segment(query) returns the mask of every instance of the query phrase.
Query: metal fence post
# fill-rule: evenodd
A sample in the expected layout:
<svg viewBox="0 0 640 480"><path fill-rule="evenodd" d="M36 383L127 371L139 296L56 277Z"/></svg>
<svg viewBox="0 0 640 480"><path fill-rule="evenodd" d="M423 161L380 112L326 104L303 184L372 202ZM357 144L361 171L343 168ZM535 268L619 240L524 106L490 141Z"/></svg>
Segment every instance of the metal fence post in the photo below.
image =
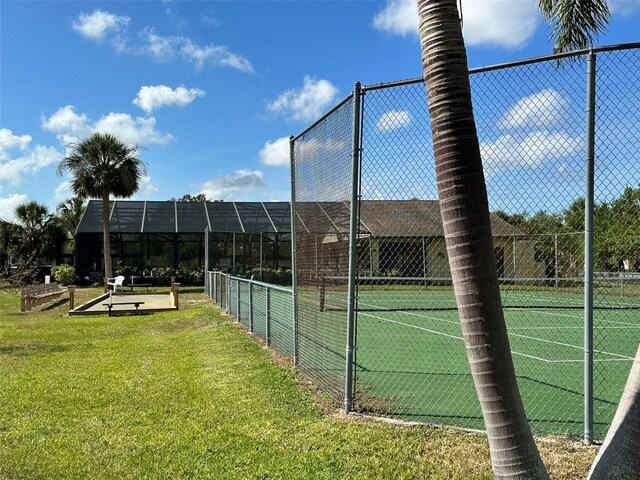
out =
<svg viewBox="0 0 640 480"><path fill-rule="evenodd" d="M357 237L358 217L359 185L360 176L359 172L360 154L360 109L361 87L360 82L355 82L353 93L353 121L352 166L352 179L350 211L349 250L349 268L347 300L348 304L346 342L345 385L344 407L345 413L349 413L353 406L353 365L355 342L355 317L357 262Z"/></svg>
<svg viewBox="0 0 640 480"><path fill-rule="evenodd" d="M227 286L226 295L226 306L225 310L228 315L230 311L230 277L227 273L226 275L226 288Z"/></svg>
<svg viewBox="0 0 640 480"><path fill-rule="evenodd" d="M586 167L585 190L585 247L584 288L584 434L584 443L588 445L592 444L593 438L593 310L594 228L594 178L595 134L595 100L596 78L596 54L591 50L587 56L587 89L586 128Z"/></svg>
<svg viewBox="0 0 640 480"><path fill-rule="evenodd" d="M207 227L204 232L204 268L205 276L204 274L205 282L205 291L209 298L213 298L212 297L209 287L210 285L210 281L208 273L209 271L209 252L208 248L209 242L209 233Z"/></svg>
<svg viewBox="0 0 640 480"><path fill-rule="evenodd" d="M231 273L236 276L236 235L234 232L232 235L232 269Z"/></svg>
<svg viewBox="0 0 640 480"><path fill-rule="evenodd" d="M270 306L271 300L270 296L271 290L269 287L266 287L266 291L265 320L265 343L268 348L270 345L271 325L271 317Z"/></svg>
<svg viewBox="0 0 640 480"><path fill-rule="evenodd" d="M221 303L218 295L218 289L219 279L217 273L218 272L211 272L210 284L211 286L212 292L212 296L216 299L216 303L220 304Z"/></svg>
<svg viewBox="0 0 640 480"><path fill-rule="evenodd" d="M249 330L252 334L254 330L254 322L253 301L253 283L251 280L249 283Z"/></svg>
<svg viewBox="0 0 640 480"><path fill-rule="evenodd" d="M298 287L297 283L296 232L296 195L295 172L295 148L294 137L290 135L290 162L291 184L291 206L290 210L291 214L291 260L292 282L293 296L292 294L293 320L293 363L296 367L299 363L298 340Z"/></svg>
<svg viewBox="0 0 640 480"><path fill-rule="evenodd" d="M241 320L241 296L240 289L241 291L241 286L240 282L236 279L236 293L237 291L236 300L237 302L236 319L239 323Z"/></svg>

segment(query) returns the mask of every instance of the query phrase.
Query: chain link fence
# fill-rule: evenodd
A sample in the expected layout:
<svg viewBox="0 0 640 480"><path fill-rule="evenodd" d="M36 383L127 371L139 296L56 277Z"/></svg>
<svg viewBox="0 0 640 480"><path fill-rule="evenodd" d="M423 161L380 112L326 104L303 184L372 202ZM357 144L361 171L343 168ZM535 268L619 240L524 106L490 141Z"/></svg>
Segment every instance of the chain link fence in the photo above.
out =
<svg viewBox="0 0 640 480"><path fill-rule="evenodd" d="M585 213L588 83L586 51L561 59L552 57L471 72L475 114L491 208L495 253L513 354L524 402L534 432L580 435L584 432L585 376L585 318L593 317L593 437L602 440L614 412L640 337L640 267L639 256L640 192L639 52L637 45L596 51L595 193L593 258L585 265ZM338 402L351 393L355 411L482 429L483 423L467 362L457 314L438 204L429 117L423 81L417 80L361 88L362 109L357 116L329 114L294 141L295 210L302 224L324 220L315 236L297 234L298 293L314 298L319 289L319 300L298 309L299 327L313 319L309 335L334 338L335 359L344 358L349 302L347 287L350 274L356 283L353 384L338 389L341 376L329 391ZM356 268L348 273L349 240L346 229L353 204L357 211L357 228L351 238L357 258ZM593 309L585 313L585 266L594 270ZM359 152L357 202L351 204L352 150ZM304 140L320 126L339 123L344 127L320 130L332 140L310 144ZM350 141L355 124L362 135L357 145ZM327 363L328 371L340 371L340 366Z"/></svg>
<svg viewBox="0 0 640 480"><path fill-rule="evenodd" d="M247 279L236 277L217 271L209 271L207 275L206 294L227 313L245 325L249 331L264 341L266 345L274 348L286 356L294 357L293 289Z"/></svg>
<svg viewBox="0 0 640 480"><path fill-rule="evenodd" d="M559 57L549 57L471 71L475 115L490 205L495 254L516 374L533 432L539 434L555 433L603 439L619 400L640 336L640 47L636 44ZM292 165L294 292L211 272L207 284L209 295L256 334L293 359L306 375L339 403L360 412L412 420L482 429L483 421L469 369L458 318L438 202L430 124L424 82L419 79L353 89L353 93L291 142ZM595 148L595 175L591 178L585 165L590 145ZM589 212L593 212L593 236L587 236ZM595 123L589 123L589 110L595 110ZM594 410L585 416L585 404Z"/></svg>

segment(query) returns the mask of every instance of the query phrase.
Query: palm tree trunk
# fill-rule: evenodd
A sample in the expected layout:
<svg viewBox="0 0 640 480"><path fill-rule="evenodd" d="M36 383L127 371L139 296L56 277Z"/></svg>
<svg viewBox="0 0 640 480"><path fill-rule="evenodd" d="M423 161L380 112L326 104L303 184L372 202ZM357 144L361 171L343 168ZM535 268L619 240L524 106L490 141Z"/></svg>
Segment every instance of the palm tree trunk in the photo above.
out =
<svg viewBox="0 0 640 480"><path fill-rule="evenodd" d="M109 198L109 190L103 187L102 194L102 204L103 226L103 245L105 269L105 278L109 278L112 277L112 263L110 243L110 239Z"/></svg>
<svg viewBox="0 0 640 480"><path fill-rule="evenodd" d="M638 449L640 442L640 347L639 347L619 405L604 442L592 467L588 479L593 480L603 480L607 479L628 480L640 478L640 456Z"/></svg>
<svg viewBox="0 0 640 480"><path fill-rule="evenodd" d="M467 355L483 414L490 447L493 471L496 478L545 479L547 474L532 436L518 389L501 302L491 229L487 195L472 105L467 60L456 0L418 0L422 59L430 112L440 206L453 281Z"/></svg>

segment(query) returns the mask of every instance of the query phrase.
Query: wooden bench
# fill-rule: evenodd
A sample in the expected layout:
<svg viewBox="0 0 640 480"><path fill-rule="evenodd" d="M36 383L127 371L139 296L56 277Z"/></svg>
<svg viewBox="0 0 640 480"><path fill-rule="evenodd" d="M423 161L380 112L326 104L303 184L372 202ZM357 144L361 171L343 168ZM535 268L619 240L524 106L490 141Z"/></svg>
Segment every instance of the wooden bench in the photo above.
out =
<svg viewBox="0 0 640 480"><path fill-rule="evenodd" d="M126 302L114 302L110 297L110 301L102 304L106 308L108 308L108 316L111 317L112 315L112 310L113 306L118 305L134 305L135 307L136 312L139 312L139 306L144 304L145 302L140 301Z"/></svg>
<svg viewBox="0 0 640 480"><path fill-rule="evenodd" d="M54 299L67 292L58 283L54 282L52 283L27 286L21 288L21 311L23 312L31 310L34 307Z"/></svg>

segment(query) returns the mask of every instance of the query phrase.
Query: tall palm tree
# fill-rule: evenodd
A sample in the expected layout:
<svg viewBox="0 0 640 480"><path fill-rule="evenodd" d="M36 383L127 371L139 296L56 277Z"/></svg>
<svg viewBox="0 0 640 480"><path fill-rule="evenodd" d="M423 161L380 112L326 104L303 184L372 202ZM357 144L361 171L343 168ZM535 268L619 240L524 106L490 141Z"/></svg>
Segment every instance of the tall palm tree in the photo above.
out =
<svg viewBox="0 0 640 480"><path fill-rule="evenodd" d="M69 145L70 153L59 165L57 170L58 176L68 172L72 175L71 188L75 195L83 199L90 198L102 198L103 232L103 244L105 268L105 277L112 277L112 264L109 231L109 200L111 195L117 198L128 198L138 191L142 178L146 173L146 166L137 156L140 150L138 146L128 146L112 134L95 133L86 140Z"/></svg>
<svg viewBox="0 0 640 480"><path fill-rule="evenodd" d="M517 384L501 302L491 229L487 194L473 110L466 52L456 0L417 0L423 65L430 115L441 213L455 292L467 355L481 406L490 447L493 470L496 478L545 479L547 474L534 441L525 413ZM610 13L603 0L540 0L541 11L553 24L557 51L584 47L590 43L592 35L604 26Z"/></svg>

